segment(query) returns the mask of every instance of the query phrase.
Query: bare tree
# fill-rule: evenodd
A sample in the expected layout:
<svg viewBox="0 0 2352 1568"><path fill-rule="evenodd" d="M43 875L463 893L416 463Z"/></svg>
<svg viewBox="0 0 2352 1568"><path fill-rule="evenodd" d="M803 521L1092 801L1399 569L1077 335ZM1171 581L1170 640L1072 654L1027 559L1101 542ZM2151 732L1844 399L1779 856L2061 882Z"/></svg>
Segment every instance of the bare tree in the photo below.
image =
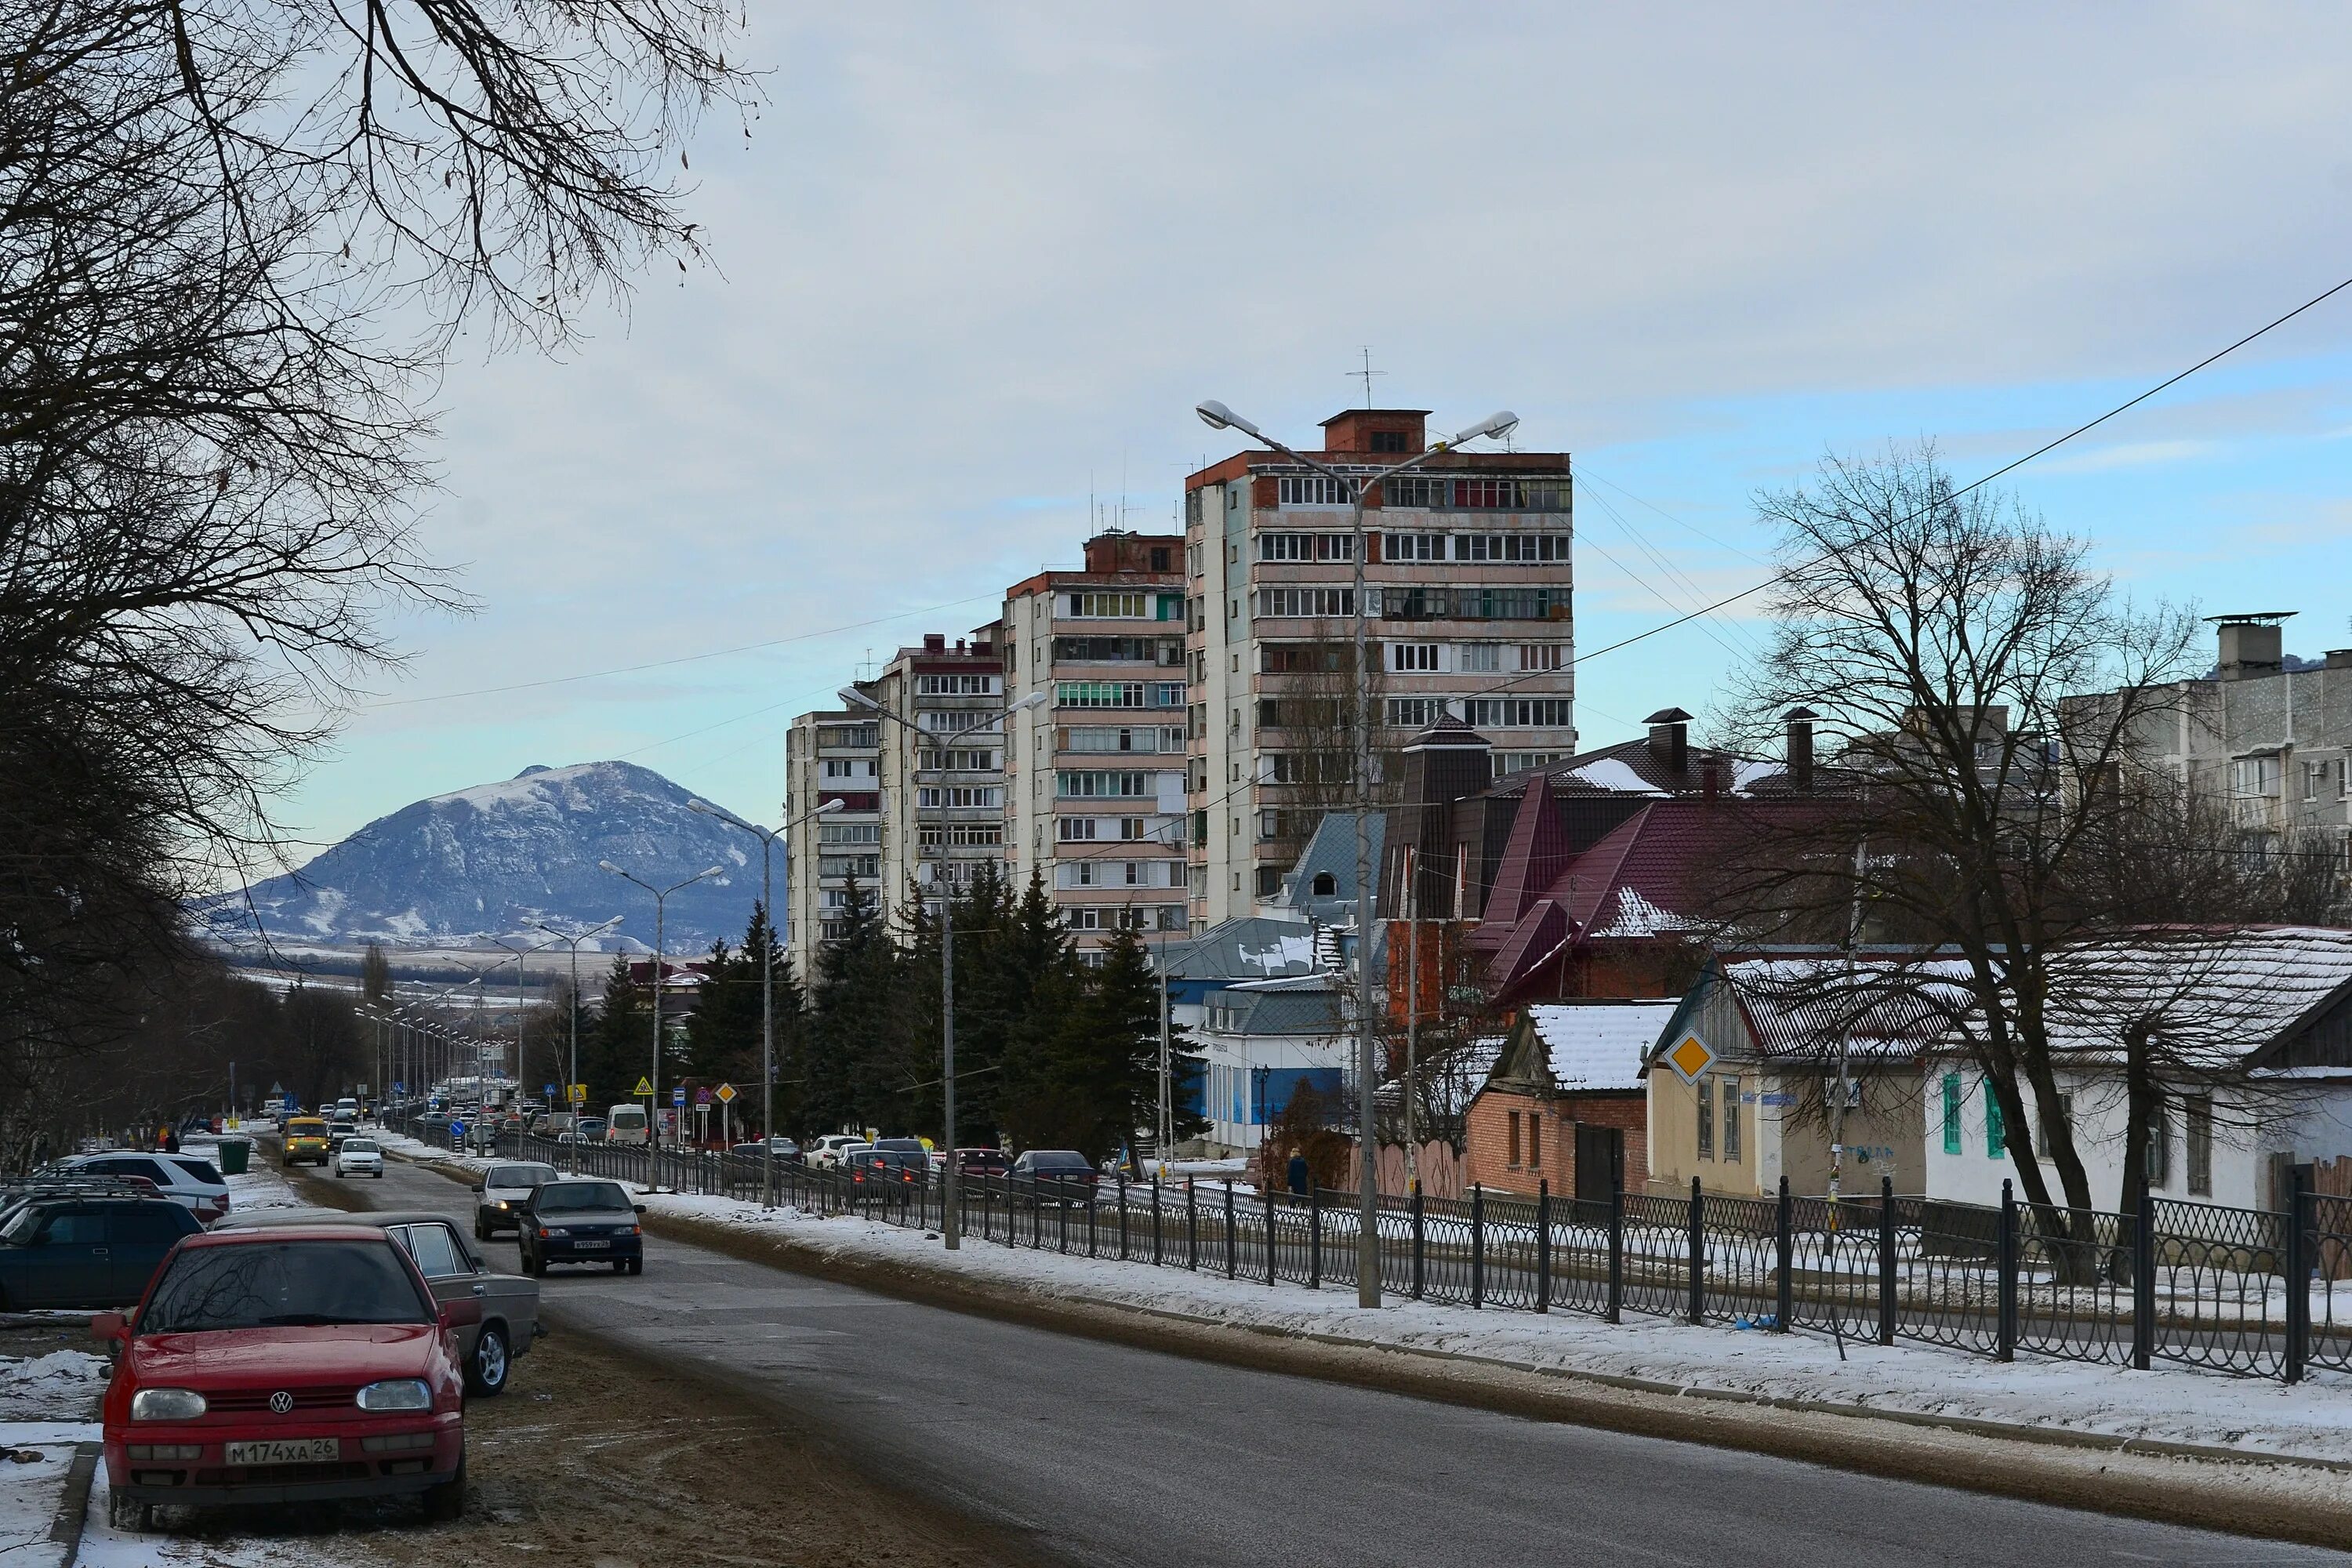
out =
<svg viewBox="0 0 2352 1568"><path fill-rule="evenodd" d="M1821 731L1843 740L1842 790L1768 831L1767 848L1731 875L1726 910L1747 931L1768 939L1857 924L1873 938L1917 952L1923 986L1954 978L1937 957L1958 959L1969 1005L1969 1045L2000 1103L2011 1160L2029 1202L2052 1205L2023 1097L2030 1089L2066 1206L2087 1210L2093 1200L2082 1159L2063 1115L2053 1031L2053 956L2111 918L2077 897L2073 883L2104 842L2098 828L2117 798L2093 786L2115 775L2135 729L2172 697L2166 683L2186 666L2196 628L2181 610L2129 605L2086 563L2087 549L1990 490L1958 489L1927 449L1891 451L1874 462L1824 461L1813 486L1759 498L1759 510L1782 531L1771 609L1779 628L1738 691L1738 710L1763 723L1797 706L1817 710ZM2117 695L2101 712L2061 728L2060 699L2101 689Z"/></svg>

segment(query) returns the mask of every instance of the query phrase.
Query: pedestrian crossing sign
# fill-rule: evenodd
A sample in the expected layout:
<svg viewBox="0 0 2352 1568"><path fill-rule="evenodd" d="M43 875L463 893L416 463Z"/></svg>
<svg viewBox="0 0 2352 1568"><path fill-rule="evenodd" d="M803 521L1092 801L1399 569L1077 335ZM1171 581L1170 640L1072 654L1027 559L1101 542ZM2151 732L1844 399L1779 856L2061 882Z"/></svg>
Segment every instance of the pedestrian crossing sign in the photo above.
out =
<svg viewBox="0 0 2352 1568"><path fill-rule="evenodd" d="M587 1086L583 1083L575 1083L569 1086L569 1097L572 1102L577 1104L584 1104L587 1099Z"/></svg>
<svg viewBox="0 0 2352 1568"><path fill-rule="evenodd" d="M632 1093L637 1096L651 1096L655 1091L647 1077L641 1075Z"/></svg>

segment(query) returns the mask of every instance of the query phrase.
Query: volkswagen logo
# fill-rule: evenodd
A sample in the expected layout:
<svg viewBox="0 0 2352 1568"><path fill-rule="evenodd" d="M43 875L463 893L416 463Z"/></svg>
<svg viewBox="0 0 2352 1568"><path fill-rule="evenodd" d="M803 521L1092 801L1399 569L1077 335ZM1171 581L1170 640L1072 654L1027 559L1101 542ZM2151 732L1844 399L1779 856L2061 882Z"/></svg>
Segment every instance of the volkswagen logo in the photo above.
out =
<svg viewBox="0 0 2352 1568"><path fill-rule="evenodd" d="M291 1394L286 1391L277 1391L270 1395L268 1402L268 1407L272 1413L282 1415L289 1413L294 1405L294 1399Z"/></svg>

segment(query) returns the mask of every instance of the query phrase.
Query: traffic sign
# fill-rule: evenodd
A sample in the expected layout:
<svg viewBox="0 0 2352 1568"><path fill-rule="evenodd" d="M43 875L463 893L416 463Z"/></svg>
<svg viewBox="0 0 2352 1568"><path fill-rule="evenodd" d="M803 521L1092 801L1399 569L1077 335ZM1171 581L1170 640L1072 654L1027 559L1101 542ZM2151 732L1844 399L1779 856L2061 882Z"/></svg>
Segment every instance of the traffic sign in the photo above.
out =
<svg viewBox="0 0 2352 1568"><path fill-rule="evenodd" d="M737 1097L737 1092L731 1084L721 1084L715 1091L715 1098L723 1104L730 1103Z"/></svg>
<svg viewBox="0 0 2352 1568"><path fill-rule="evenodd" d="M686 1089L682 1086L674 1086L672 1093L672 1103L674 1107L682 1107L686 1102Z"/></svg>
<svg viewBox="0 0 2352 1568"><path fill-rule="evenodd" d="M556 1096L558 1086L551 1081L543 1085L543 1097L551 1100Z"/></svg>
<svg viewBox="0 0 2352 1568"><path fill-rule="evenodd" d="M404 1094L405 1090L404 1080L396 1080L393 1086L393 1091L396 1094Z"/></svg>
<svg viewBox="0 0 2352 1568"><path fill-rule="evenodd" d="M1665 1061L1685 1082L1695 1084L1714 1062L1716 1055L1696 1031L1688 1031L1664 1054Z"/></svg>
<svg viewBox="0 0 2352 1568"><path fill-rule="evenodd" d="M697 1104L706 1106L713 1101L714 1097L712 1089L704 1086L696 1090L695 1099Z"/></svg>
<svg viewBox="0 0 2352 1568"><path fill-rule="evenodd" d="M569 1087L569 1098L572 1103L584 1104L587 1099L587 1086L583 1084L573 1084Z"/></svg>
<svg viewBox="0 0 2352 1568"><path fill-rule="evenodd" d="M641 1076L632 1092L635 1096L651 1096L655 1091L646 1076Z"/></svg>

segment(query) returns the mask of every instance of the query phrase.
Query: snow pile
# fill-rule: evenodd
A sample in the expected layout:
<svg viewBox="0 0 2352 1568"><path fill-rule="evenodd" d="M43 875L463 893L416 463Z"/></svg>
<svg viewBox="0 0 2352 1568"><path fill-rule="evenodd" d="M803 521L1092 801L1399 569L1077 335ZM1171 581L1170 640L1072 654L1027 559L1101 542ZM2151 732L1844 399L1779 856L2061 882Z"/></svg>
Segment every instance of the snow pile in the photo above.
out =
<svg viewBox="0 0 2352 1568"><path fill-rule="evenodd" d="M0 1359L0 1418L8 1421L83 1421L95 1414L97 1403L110 1374L111 1364L105 1357L75 1349L59 1349L37 1357Z"/></svg>
<svg viewBox="0 0 2352 1568"><path fill-rule="evenodd" d="M2007 1364L1924 1346L1846 1342L1843 1355L1827 1336L1698 1327L1631 1314L1618 1326L1578 1312L1492 1312L1402 1300L1370 1312L1355 1306L1351 1285L1310 1291L1295 1284L1223 1279L1221 1258L1202 1257L1202 1271L1007 1247L967 1231L961 1250L948 1256L935 1235L847 1216L827 1216L716 1197L647 1193L643 1200L652 1215L760 1227L836 1258L926 1268L1034 1293L1369 1346L1497 1362L1522 1368L1602 1376L1876 1412L1992 1422L2337 1461L2352 1464L2352 1377L2316 1372L2301 1385L2216 1376L2174 1367L2149 1372L2023 1358ZM1164 1235L1171 1259L1183 1258L1181 1223ZM1084 1226L1073 1226L1072 1245L1084 1248ZM1116 1249L1116 1232L1104 1232L1097 1241ZM1132 1239L1149 1253L1148 1229Z"/></svg>

